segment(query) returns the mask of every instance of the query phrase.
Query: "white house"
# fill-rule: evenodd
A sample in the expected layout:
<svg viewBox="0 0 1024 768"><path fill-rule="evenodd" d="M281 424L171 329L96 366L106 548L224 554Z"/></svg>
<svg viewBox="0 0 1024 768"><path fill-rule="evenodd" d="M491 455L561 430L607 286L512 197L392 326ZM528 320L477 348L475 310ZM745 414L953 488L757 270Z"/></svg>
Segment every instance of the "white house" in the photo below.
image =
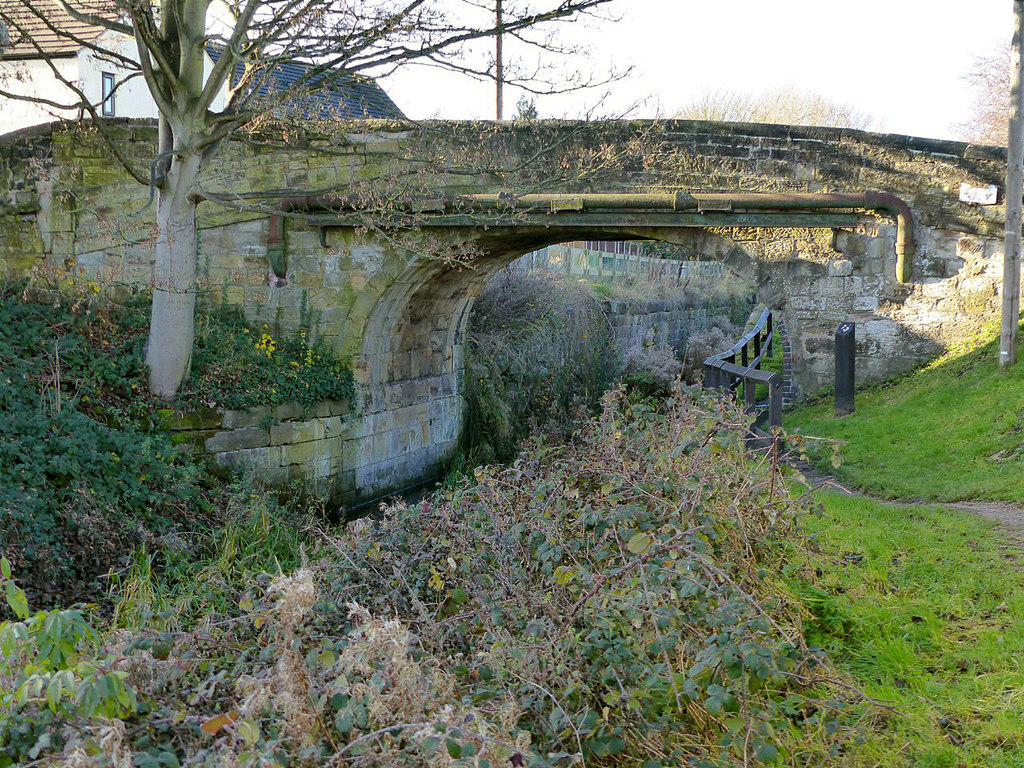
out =
<svg viewBox="0 0 1024 768"><path fill-rule="evenodd" d="M80 108L76 106L82 99L64 81L79 89L101 115L125 117L156 117L156 109L143 78L117 61L100 55L89 49L88 44L112 50L134 60L137 56L134 40L130 37L79 22L64 12L58 0L34 0L33 5L43 16L67 35L57 33L25 7L15 2L0 2L0 21L4 21L9 44L0 54L0 134L54 120L79 118ZM26 95L46 101L41 103L20 100L11 96Z"/></svg>
<svg viewBox="0 0 1024 768"><path fill-rule="evenodd" d="M0 0L0 135L26 127L63 119L78 119L82 111L78 105L82 99L74 89L78 88L99 115L110 117L156 118L157 110L141 73L109 56L100 55L89 46L114 51L133 61L137 61L137 49L132 37L81 22L68 14L59 0L31 0L38 15L16 0ZM367 78L350 78L331 84L330 93L317 95L317 103L328 103L340 117L402 118L402 113L375 82ZM304 65L292 62L274 72L269 82L285 88L298 78ZM84 13L102 13L103 0L71 0ZM210 105L214 111L220 111L226 103L226 90ZM27 95L43 101L18 100L18 95ZM208 57L207 69L213 65Z"/></svg>

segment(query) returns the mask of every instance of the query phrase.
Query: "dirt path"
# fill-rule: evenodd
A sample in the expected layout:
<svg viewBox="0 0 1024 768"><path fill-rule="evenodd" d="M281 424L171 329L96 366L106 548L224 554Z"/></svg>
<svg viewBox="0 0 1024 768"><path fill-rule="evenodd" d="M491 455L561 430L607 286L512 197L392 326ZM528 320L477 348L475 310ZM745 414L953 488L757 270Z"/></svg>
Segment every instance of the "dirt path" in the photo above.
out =
<svg viewBox="0 0 1024 768"><path fill-rule="evenodd" d="M1024 505L1001 501L919 502L886 500L846 487L835 478L820 472L806 463L801 462L794 465L812 487L826 489L852 496L858 496L894 506L937 506L966 512L996 522L1005 531L1007 543L1024 548Z"/></svg>

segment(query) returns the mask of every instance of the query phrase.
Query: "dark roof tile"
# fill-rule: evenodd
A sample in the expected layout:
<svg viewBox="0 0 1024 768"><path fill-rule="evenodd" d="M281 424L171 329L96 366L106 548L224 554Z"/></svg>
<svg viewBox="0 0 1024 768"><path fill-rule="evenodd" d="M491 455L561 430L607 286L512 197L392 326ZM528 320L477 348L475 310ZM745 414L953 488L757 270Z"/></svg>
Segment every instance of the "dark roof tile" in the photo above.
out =
<svg viewBox="0 0 1024 768"><path fill-rule="evenodd" d="M300 109L313 117L353 119L405 119L404 115L382 88L371 78L338 70L331 70L314 76L302 87L302 92L288 98L289 108ZM295 86L314 68L313 64L294 61L273 63L255 91L256 100L273 101L273 96ZM238 63L235 69L235 83L241 79L245 71L244 63ZM208 49L214 61L218 59L223 49L212 46Z"/></svg>

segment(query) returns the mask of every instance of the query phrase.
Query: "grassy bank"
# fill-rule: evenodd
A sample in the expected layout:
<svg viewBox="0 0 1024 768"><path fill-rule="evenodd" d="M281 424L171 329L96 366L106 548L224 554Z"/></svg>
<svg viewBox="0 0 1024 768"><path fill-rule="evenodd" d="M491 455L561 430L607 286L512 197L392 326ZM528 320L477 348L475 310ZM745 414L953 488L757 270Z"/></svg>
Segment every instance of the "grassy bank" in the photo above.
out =
<svg viewBox="0 0 1024 768"><path fill-rule="evenodd" d="M1024 766L1024 588L1023 549L995 524L949 507L891 503L819 491L822 515L806 519L806 527L816 544L803 562L817 574L813 585L793 579L793 588L810 611L804 627L810 640L826 649L838 668L868 695L893 707L865 714L859 743L846 752L846 766ZM998 338L969 351L951 355L909 375L858 392L856 414L835 420L831 400L798 409L786 417L787 428L842 442L838 445L807 443L810 454L826 470L865 492L882 498L939 501L970 499L1024 501L1024 370L997 370ZM840 465L831 466L834 449Z"/></svg>
<svg viewBox="0 0 1024 768"><path fill-rule="evenodd" d="M995 525L970 515L935 506L902 506L822 492L823 514L807 519L806 526L817 545L807 561L819 575L814 585L794 580L794 589L809 611L804 627L810 641L826 649L837 666L863 692L894 709L866 709L858 740L846 751L844 766L1012 767L1024 765L1024 605L1023 551L1005 544L1002 532Z"/></svg>
<svg viewBox="0 0 1024 768"><path fill-rule="evenodd" d="M947 501L966 499L991 499L1024 502L1024 366L1019 365L1005 371L998 370L998 337L973 351L947 357L924 369L888 383L860 389L856 395L856 413L836 420L830 399L785 415L786 428L803 434L843 441L839 448L840 467L833 469L839 479L873 494L889 498ZM831 450L818 450L818 461L830 471Z"/></svg>

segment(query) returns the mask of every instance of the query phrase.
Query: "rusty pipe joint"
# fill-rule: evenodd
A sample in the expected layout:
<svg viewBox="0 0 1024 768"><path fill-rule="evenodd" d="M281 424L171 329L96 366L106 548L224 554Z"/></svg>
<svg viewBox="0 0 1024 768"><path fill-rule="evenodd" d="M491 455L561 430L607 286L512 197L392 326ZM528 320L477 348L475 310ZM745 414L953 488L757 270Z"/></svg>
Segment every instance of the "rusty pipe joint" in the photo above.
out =
<svg viewBox="0 0 1024 768"><path fill-rule="evenodd" d="M916 250L916 245L913 233L913 215L907 203L900 198L890 193L875 191L868 191L864 193L866 207L884 211L895 217L897 221L897 234L895 248L897 258L896 271L896 278L899 283L908 283L911 278L912 259Z"/></svg>

